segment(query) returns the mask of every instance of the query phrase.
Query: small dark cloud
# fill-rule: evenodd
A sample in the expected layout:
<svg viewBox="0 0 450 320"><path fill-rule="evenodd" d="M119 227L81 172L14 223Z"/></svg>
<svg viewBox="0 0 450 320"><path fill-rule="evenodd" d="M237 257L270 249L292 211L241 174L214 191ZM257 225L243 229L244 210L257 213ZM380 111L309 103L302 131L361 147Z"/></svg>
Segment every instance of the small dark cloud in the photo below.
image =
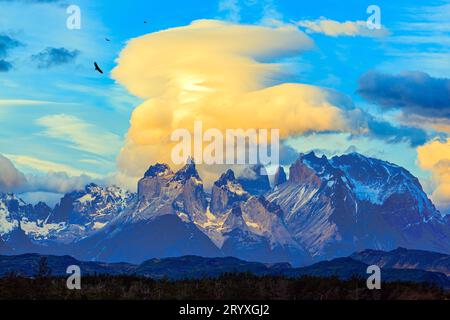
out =
<svg viewBox="0 0 450 320"><path fill-rule="evenodd" d="M20 46L21 44L19 41L8 36L3 34L0 34L0 58L6 58L10 50Z"/></svg>
<svg viewBox="0 0 450 320"><path fill-rule="evenodd" d="M14 39L9 36L4 34L0 34L0 72L7 72L11 70L12 66L11 62L7 61L6 58L8 58L10 50L11 50L22 45L18 40Z"/></svg>
<svg viewBox="0 0 450 320"><path fill-rule="evenodd" d="M359 79L359 83L358 94L370 102L386 109L401 109L405 112L430 117L443 117L450 118L450 78L434 78L423 72L407 72L396 75L390 75L372 71L365 74Z"/></svg>
<svg viewBox="0 0 450 320"><path fill-rule="evenodd" d="M12 64L9 62L5 60L1 59L0 60L0 72L7 72L11 70L12 68Z"/></svg>
<svg viewBox="0 0 450 320"><path fill-rule="evenodd" d="M38 68L49 68L66 64L73 62L77 58L81 51L75 50L69 50L65 48L53 48L49 47L37 54L32 56L32 60L37 62Z"/></svg>
<svg viewBox="0 0 450 320"><path fill-rule="evenodd" d="M389 143L398 143L403 141L407 141L412 147L416 147L424 144L428 140L428 136L426 132L419 128L407 126L394 126L388 122L384 121L380 121L375 119L370 119L368 122L368 128L371 136L376 138L381 139Z"/></svg>

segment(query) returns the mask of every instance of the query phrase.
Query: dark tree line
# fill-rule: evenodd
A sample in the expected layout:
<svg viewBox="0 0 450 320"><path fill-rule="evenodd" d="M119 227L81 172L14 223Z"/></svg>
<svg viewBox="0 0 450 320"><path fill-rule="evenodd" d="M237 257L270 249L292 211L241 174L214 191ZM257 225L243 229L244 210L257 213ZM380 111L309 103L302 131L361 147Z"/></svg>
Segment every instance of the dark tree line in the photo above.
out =
<svg viewBox="0 0 450 320"><path fill-rule="evenodd" d="M171 281L167 279L161 279L157 280L146 278L130 276L116 276L98 275L82 277L82 290L68 290L66 286L66 278L48 276L46 268L42 268L44 276L26 278L11 274L0 279L0 299L24 299L28 300L45 299L88 299L93 300L102 299L115 300L119 299L144 300L194 300L198 299L207 300L226 300L230 299L243 300L272 300L276 299L287 300L355 300L359 299L368 300L393 300L400 299L404 300L421 299L450 299L450 294L437 287L423 284L399 282L383 283L381 290L368 290L364 279L353 278L345 281L334 278L303 277L295 279L278 276L269 276L259 277L248 274L225 274L218 278L210 278L195 280L185 280Z"/></svg>

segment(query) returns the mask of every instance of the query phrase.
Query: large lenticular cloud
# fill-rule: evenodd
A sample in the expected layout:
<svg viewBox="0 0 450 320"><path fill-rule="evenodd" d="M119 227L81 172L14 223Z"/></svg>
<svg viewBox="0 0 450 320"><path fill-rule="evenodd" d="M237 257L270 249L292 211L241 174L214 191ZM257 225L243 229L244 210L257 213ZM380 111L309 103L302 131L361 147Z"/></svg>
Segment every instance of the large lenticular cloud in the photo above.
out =
<svg viewBox="0 0 450 320"><path fill-rule="evenodd" d="M174 28L132 39L121 53L117 65L112 74L115 79L127 88L129 92L146 100L133 111L125 145L119 155L119 167L126 176L140 177L150 163L159 162L171 163L171 150L174 145L170 140L171 132L182 127L192 131L195 119L203 121L203 129L216 128L222 131L239 128L246 129L255 128L280 129L281 139L311 131L336 131L349 130L348 111L341 109L334 94L318 87L300 84L274 84L287 70L286 65L271 62L298 55L314 46L312 40L294 26L266 27L234 24L211 20L201 20L184 27Z"/></svg>

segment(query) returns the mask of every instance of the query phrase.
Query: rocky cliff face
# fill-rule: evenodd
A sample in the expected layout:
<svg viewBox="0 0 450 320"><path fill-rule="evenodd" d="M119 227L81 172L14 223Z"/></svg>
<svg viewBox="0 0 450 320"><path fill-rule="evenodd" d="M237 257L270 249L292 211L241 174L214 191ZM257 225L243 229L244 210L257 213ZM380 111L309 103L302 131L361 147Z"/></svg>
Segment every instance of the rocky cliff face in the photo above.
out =
<svg viewBox="0 0 450 320"><path fill-rule="evenodd" d="M276 187L285 183L286 181L287 183L287 177L283 167L278 167L278 168L275 174L274 179L274 187Z"/></svg>
<svg viewBox="0 0 450 320"><path fill-rule="evenodd" d="M238 202L245 201L250 197L250 194L246 192L237 180L232 170L229 170L221 176L213 185L211 195L211 200L210 209L212 213L220 215L224 213L228 210L232 208L234 203Z"/></svg>
<svg viewBox="0 0 450 320"><path fill-rule="evenodd" d="M76 243L76 256L98 260L139 262L154 257L163 257L184 255L188 254L210 256L220 256L221 252L213 243L196 225L205 223L207 205L206 194L203 189L203 183L199 177L194 163L190 163L175 173L168 166L159 164L150 167L138 185L138 195L136 201L123 212L108 226L92 236Z"/></svg>

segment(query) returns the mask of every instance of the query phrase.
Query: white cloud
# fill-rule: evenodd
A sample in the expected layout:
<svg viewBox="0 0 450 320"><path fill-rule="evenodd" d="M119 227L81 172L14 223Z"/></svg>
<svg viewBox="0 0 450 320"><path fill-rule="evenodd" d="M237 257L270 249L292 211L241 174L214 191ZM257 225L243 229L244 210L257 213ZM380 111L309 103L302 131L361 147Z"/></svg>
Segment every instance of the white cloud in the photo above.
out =
<svg viewBox="0 0 450 320"><path fill-rule="evenodd" d="M50 172L64 172L68 174L73 176L86 175L93 177L99 177L99 175L95 173L79 169L66 165L49 161L43 160L29 156L23 155L17 155L9 154L5 155L14 162L18 166L22 168L27 168L43 172L45 173Z"/></svg>
<svg viewBox="0 0 450 320"><path fill-rule="evenodd" d="M106 156L107 155L113 155L120 149L122 142L121 138L115 134L100 128L93 124L87 122L75 116L66 114L58 114L41 117L36 122L37 124L46 128L43 132L39 133L42 135L50 138L57 139L70 143L72 148L98 155Z"/></svg>
<svg viewBox="0 0 450 320"><path fill-rule="evenodd" d="M236 22L240 21L241 16L240 15L241 8L240 8L238 0L223 0L219 1L219 11L222 12L226 13L226 19L231 21Z"/></svg>
<svg viewBox="0 0 450 320"><path fill-rule="evenodd" d="M351 36L380 37L385 36L389 34L388 30L384 26L380 29L371 30L367 26L367 21L352 21L340 22L324 18L322 18L315 20L302 20L295 23L302 28L305 28L308 33L319 33L324 34L328 36L334 37L345 36Z"/></svg>
<svg viewBox="0 0 450 320"><path fill-rule="evenodd" d="M0 154L0 192L10 192L15 190L21 187L26 181L25 176L20 171L16 169L13 163L7 158Z"/></svg>
<svg viewBox="0 0 450 320"><path fill-rule="evenodd" d="M0 106L23 106L42 105L49 105L62 104L66 104L64 103L55 102L49 101L34 100L22 99L0 99Z"/></svg>
<svg viewBox="0 0 450 320"><path fill-rule="evenodd" d="M278 11L275 5L273 0L266 0L264 1L263 2L263 15L261 21L263 24L268 25L273 25L277 26L283 19L283 15Z"/></svg>
<svg viewBox="0 0 450 320"><path fill-rule="evenodd" d="M36 204L40 202L45 202L48 206L53 207L60 201L63 196L64 195L60 193L48 192L35 191L37 192L28 192L20 194L20 198L26 202L27 203L35 205Z"/></svg>
<svg viewBox="0 0 450 320"><path fill-rule="evenodd" d="M60 194L70 192L70 191L83 189L85 185L91 182L96 182L100 183L104 180L90 173L83 172L65 165L58 164L24 156L7 155L7 157L0 154L0 192L29 193L31 195L41 193L55 193ZM15 164L22 167L32 167L41 171L41 174L23 174L20 170L16 168Z"/></svg>
<svg viewBox="0 0 450 320"><path fill-rule="evenodd" d="M22 188L26 191L31 192L39 192L62 193L66 193L75 190L82 190L89 183L93 182L93 178L86 175L70 176L64 172L48 172L47 174L41 175L27 175L27 184Z"/></svg>

